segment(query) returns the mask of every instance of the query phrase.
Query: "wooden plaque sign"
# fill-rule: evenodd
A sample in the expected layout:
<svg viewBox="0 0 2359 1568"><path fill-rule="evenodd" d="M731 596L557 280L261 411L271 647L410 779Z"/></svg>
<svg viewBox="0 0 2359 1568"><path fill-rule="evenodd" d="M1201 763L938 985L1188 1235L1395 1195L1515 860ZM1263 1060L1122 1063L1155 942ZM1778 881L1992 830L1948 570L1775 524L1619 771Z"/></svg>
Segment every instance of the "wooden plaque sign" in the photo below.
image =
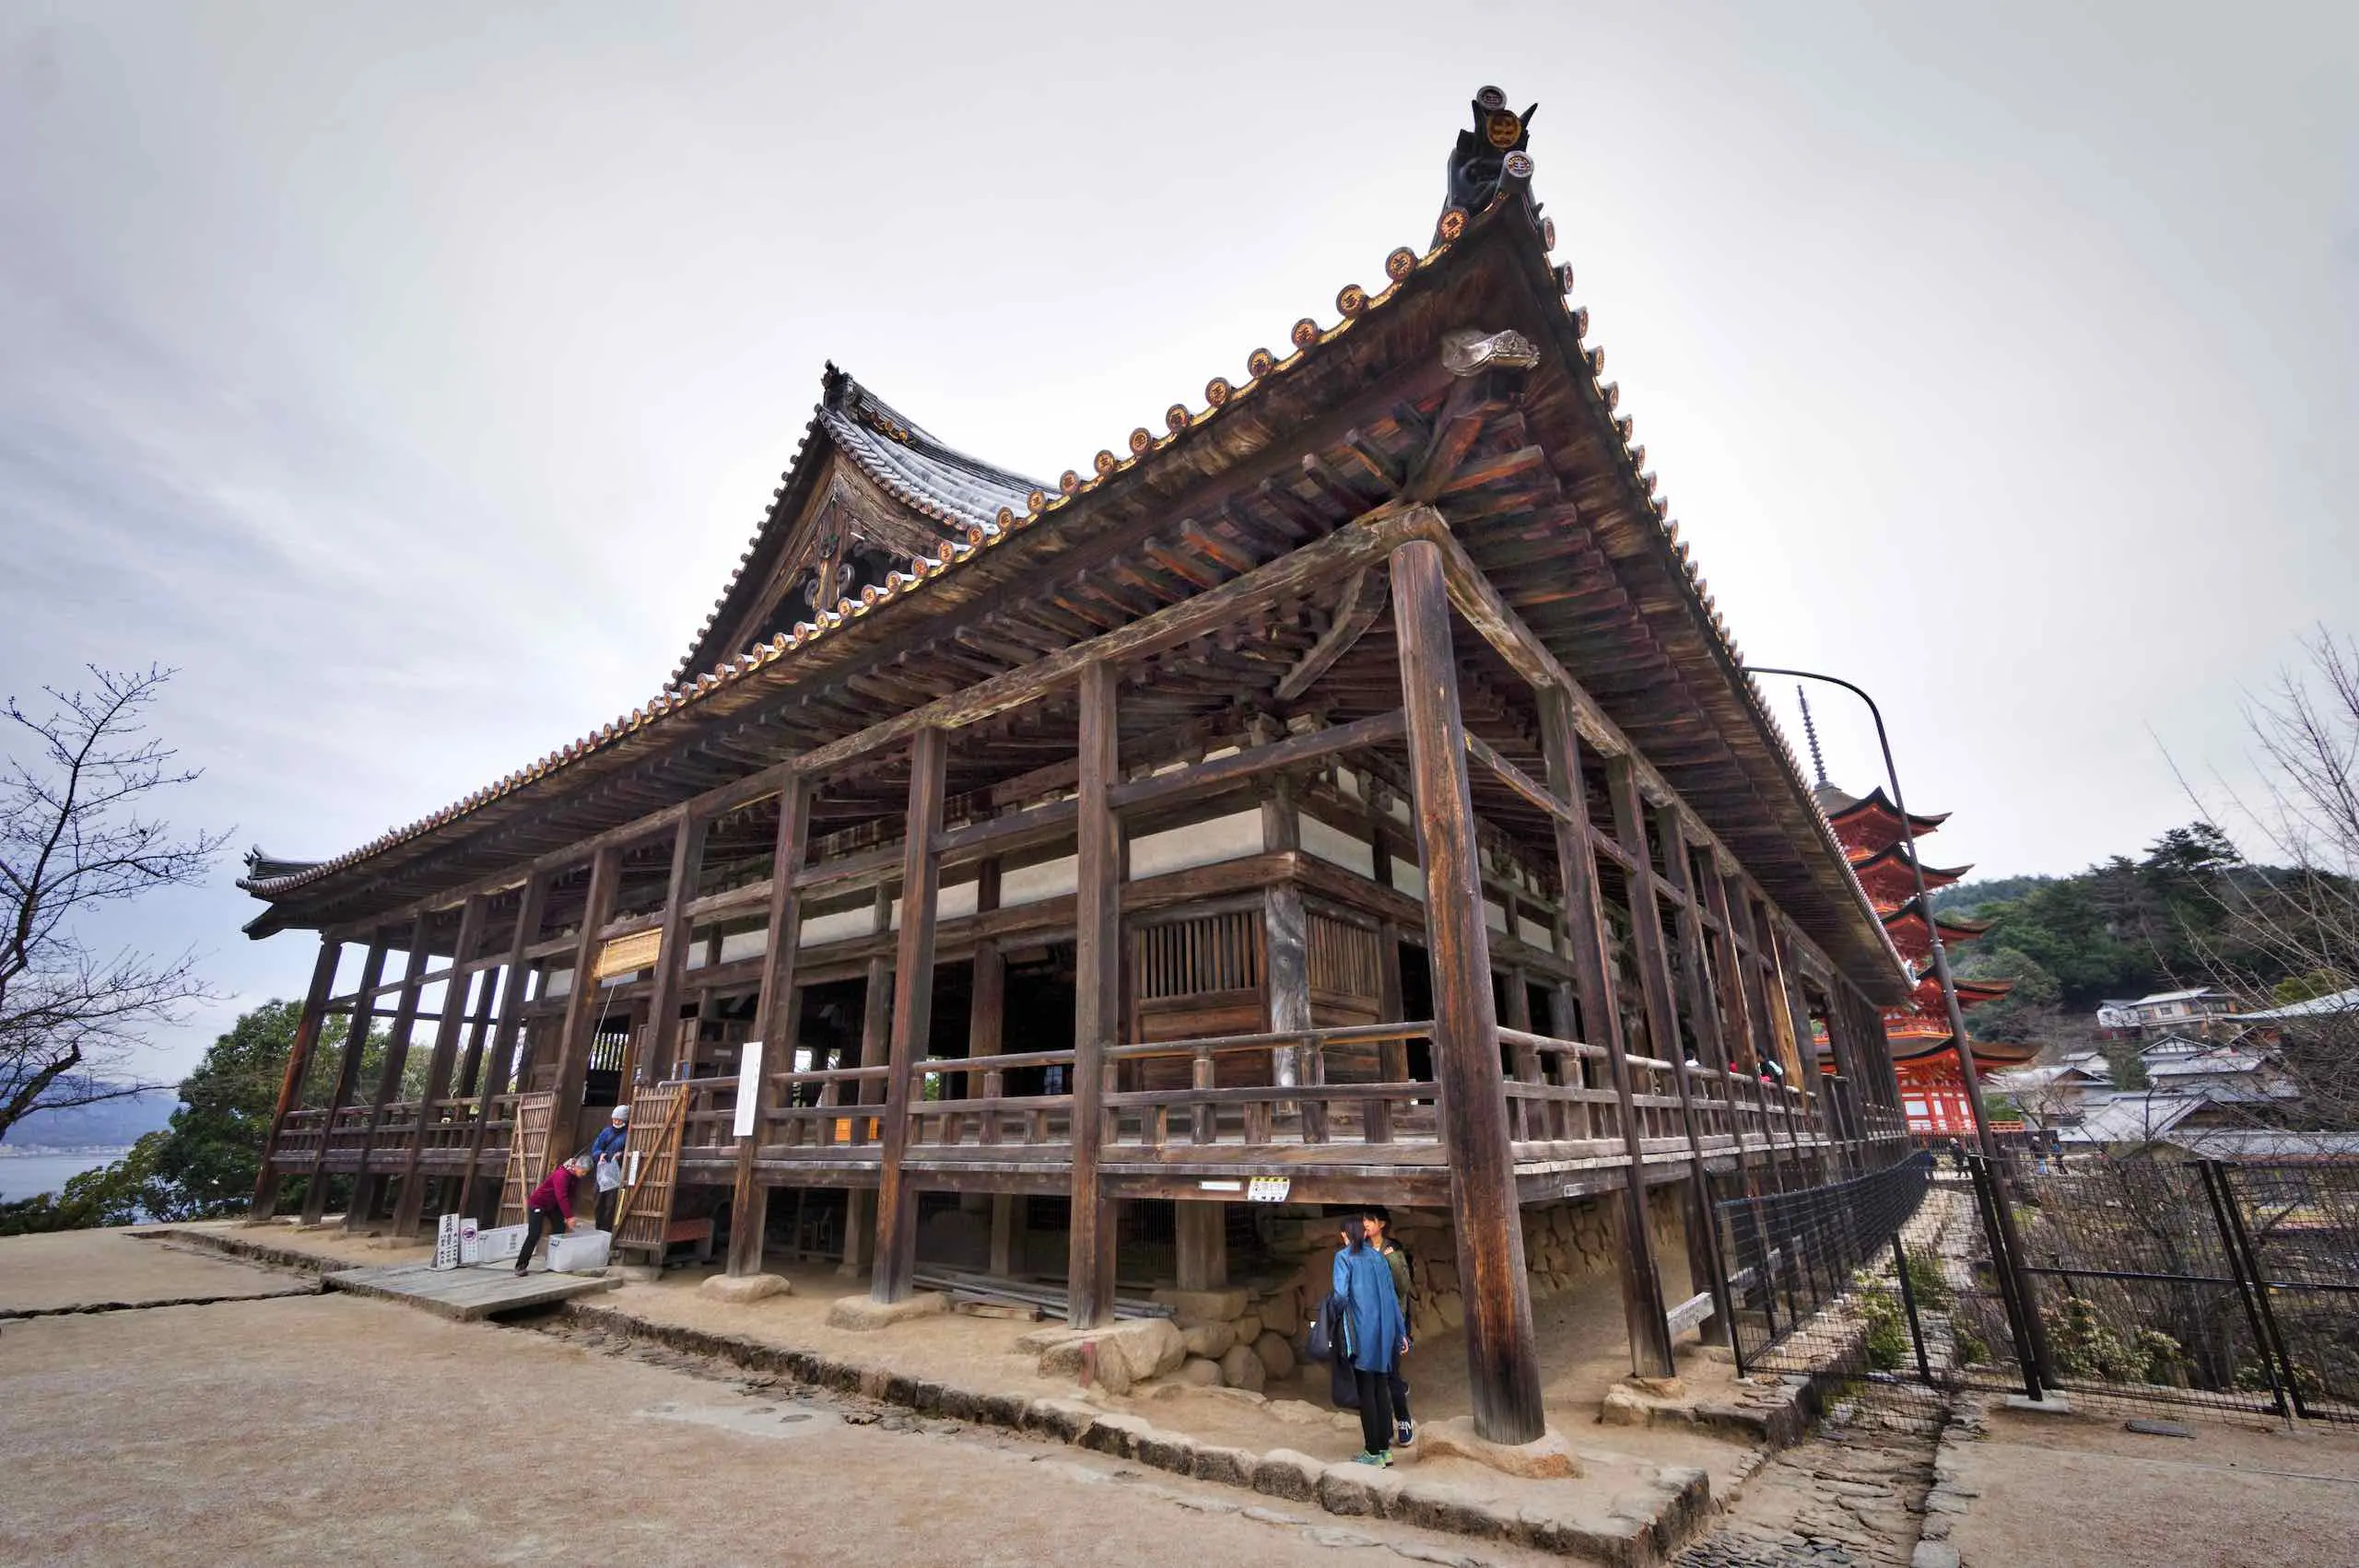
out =
<svg viewBox="0 0 2359 1568"><path fill-rule="evenodd" d="M601 980L649 968L654 965L661 952L662 930L658 928L615 939L604 944L596 965L596 977Z"/></svg>

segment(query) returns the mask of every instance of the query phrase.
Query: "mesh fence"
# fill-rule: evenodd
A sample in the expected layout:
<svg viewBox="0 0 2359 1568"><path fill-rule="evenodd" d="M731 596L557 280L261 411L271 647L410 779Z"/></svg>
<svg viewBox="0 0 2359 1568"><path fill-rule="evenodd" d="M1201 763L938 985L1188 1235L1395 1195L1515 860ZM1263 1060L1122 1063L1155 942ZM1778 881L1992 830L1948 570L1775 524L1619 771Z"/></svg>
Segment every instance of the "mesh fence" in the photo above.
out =
<svg viewBox="0 0 2359 1568"><path fill-rule="evenodd" d="M1715 1205L1732 1314L1732 1340L1739 1366L1748 1372L1896 1372L1921 1365L1921 1339L1906 1271L1895 1263L1895 1241L1924 1202L1933 1171L1931 1156L1921 1152L1879 1172L1816 1188L1724 1199Z"/></svg>
<svg viewBox="0 0 2359 1568"><path fill-rule="evenodd" d="M2261 1328L2275 1356L2280 1379L2301 1417L2359 1423L2359 1162L2288 1163L2221 1165L2217 1167L2236 1239L2248 1262Z"/></svg>

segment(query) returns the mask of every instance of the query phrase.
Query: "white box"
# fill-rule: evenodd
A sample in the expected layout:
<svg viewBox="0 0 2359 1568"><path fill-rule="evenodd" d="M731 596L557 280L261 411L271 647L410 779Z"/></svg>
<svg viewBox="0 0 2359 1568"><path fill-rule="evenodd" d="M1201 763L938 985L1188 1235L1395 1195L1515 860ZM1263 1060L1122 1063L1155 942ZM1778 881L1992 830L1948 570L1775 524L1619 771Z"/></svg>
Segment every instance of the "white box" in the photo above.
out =
<svg viewBox="0 0 2359 1568"><path fill-rule="evenodd" d="M527 1231L525 1225L512 1225L482 1230L478 1234L478 1262L488 1265L513 1261L521 1255Z"/></svg>
<svg viewBox="0 0 2359 1568"><path fill-rule="evenodd" d="M558 1233L552 1238L550 1265L553 1270L572 1273L598 1273L607 1266L612 1237L606 1231L592 1231Z"/></svg>

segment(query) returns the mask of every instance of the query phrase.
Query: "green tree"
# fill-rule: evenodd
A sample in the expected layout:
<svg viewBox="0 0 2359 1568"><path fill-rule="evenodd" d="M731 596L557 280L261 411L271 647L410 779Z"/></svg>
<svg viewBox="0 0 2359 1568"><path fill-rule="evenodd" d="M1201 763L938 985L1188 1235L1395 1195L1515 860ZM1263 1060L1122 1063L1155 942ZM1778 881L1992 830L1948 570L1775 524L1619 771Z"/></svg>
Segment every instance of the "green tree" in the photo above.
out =
<svg viewBox="0 0 2359 1568"><path fill-rule="evenodd" d="M142 1220L179 1221L239 1214L250 1202L280 1086L300 1017L300 1004L272 1000L241 1016L180 1087L181 1102L166 1129L140 1139L123 1160L71 1178L61 1193L0 1205L0 1235L130 1223ZM381 1028L364 1042L358 1084L364 1096L373 1089L389 1042ZM415 1099L423 1093L427 1053L414 1048L405 1060L399 1096ZM331 1090L334 1060L316 1060L305 1100L323 1104Z"/></svg>

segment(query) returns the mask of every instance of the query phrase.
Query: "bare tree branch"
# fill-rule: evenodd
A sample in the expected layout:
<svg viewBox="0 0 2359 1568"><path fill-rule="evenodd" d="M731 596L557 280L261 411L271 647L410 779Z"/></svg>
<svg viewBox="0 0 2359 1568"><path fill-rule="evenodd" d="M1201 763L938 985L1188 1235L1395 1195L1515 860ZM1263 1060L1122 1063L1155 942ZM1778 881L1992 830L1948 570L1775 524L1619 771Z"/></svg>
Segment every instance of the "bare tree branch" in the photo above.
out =
<svg viewBox="0 0 2359 1568"><path fill-rule="evenodd" d="M166 960L126 949L101 955L83 934L103 907L162 888L200 883L227 835L177 837L167 823L141 812L147 798L199 777L175 765L175 754L146 731L146 714L172 672L116 673L92 667L90 691L44 689L53 707L44 714L29 713L13 697L0 710L23 753L11 752L0 775L0 1135L33 1110L94 1103L144 1087L120 1079L123 1064L152 1027L182 1019L188 1005L214 996L197 973L194 952Z"/></svg>

